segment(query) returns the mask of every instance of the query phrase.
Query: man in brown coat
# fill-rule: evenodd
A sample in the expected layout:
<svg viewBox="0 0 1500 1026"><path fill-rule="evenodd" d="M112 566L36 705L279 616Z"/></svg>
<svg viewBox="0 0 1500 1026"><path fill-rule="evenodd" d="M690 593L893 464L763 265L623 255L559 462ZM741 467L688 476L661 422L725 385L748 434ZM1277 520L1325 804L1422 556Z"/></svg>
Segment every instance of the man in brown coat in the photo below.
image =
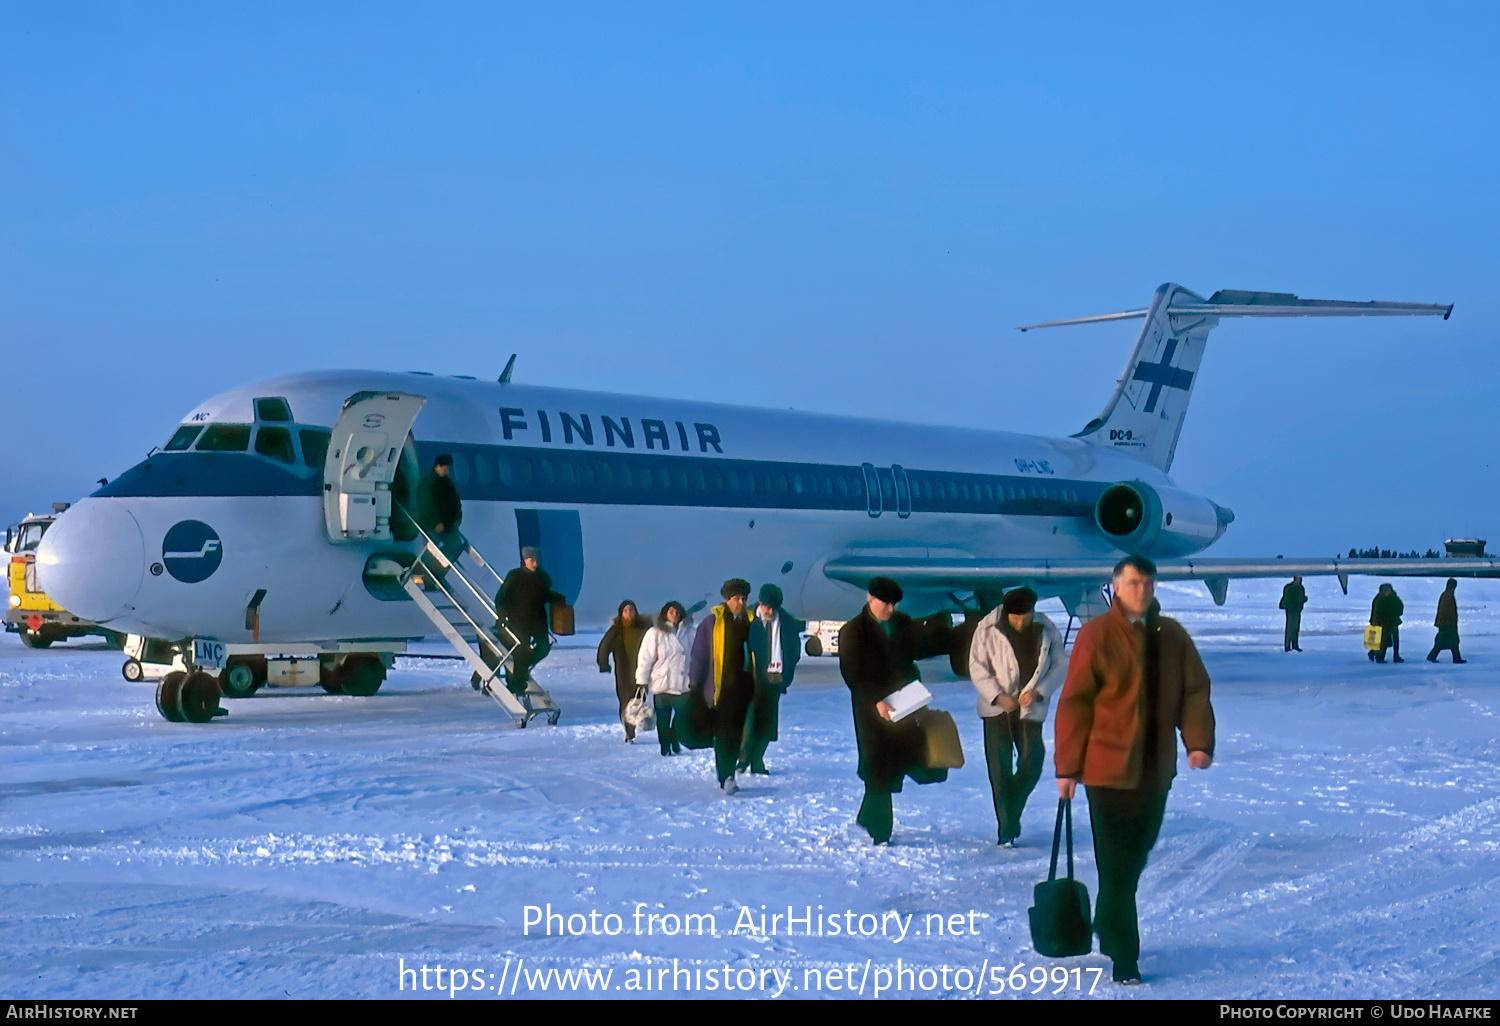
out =
<svg viewBox="0 0 1500 1026"><path fill-rule="evenodd" d="M1154 593L1156 567L1149 559L1131 555L1115 566L1112 609L1084 625L1077 636L1057 709L1055 725L1055 765L1060 796L1071 799L1080 780L1086 785L1099 881L1094 923L1102 952L1113 960L1113 979L1120 983L1140 983L1136 888L1162 824L1167 796L1176 771L1176 735L1180 729L1192 769L1207 769L1213 761L1215 719L1209 700L1209 677L1188 634L1176 621L1160 616Z"/></svg>
<svg viewBox="0 0 1500 1026"><path fill-rule="evenodd" d="M1438 601L1434 625L1437 629L1434 645L1426 659L1435 663L1440 652L1444 650L1451 650L1453 663L1464 663L1459 650L1458 615L1456 601L1456 579L1449 578L1445 589Z"/></svg>

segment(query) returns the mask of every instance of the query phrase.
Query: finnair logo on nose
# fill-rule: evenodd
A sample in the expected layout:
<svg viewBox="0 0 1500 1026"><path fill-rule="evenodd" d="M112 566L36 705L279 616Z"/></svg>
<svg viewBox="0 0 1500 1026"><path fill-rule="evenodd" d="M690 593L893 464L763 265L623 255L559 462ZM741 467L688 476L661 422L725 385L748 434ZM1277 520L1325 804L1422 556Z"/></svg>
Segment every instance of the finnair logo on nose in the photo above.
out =
<svg viewBox="0 0 1500 1026"><path fill-rule="evenodd" d="M197 583L210 577L218 568L222 559L222 541L212 527L199 521L190 520L180 522L170 529L163 540L163 563L172 577L184 583Z"/></svg>

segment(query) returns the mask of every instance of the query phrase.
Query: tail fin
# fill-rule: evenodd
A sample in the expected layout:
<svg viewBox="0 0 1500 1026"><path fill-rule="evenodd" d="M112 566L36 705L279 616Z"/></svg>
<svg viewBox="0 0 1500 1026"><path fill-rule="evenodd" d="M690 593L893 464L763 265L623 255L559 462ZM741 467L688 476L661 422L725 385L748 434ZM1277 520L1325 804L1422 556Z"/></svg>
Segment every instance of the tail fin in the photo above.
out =
<svg viewBox="0 0 1500 1026"><path fill-rule="evenodd" d="M1348 302L1300 299L1293 294L1221 290L1208 299L1169 282L1157 289L1150 308L1026 326L1018 330L1139 318L1147 320L1123 374L1103 412L1074 436L1127 451L1165 472L1170 469L1208 335L1223 316L1341 316L1440 315L1446 320L1452 310L1452 305L1384 302Z"/></svg>

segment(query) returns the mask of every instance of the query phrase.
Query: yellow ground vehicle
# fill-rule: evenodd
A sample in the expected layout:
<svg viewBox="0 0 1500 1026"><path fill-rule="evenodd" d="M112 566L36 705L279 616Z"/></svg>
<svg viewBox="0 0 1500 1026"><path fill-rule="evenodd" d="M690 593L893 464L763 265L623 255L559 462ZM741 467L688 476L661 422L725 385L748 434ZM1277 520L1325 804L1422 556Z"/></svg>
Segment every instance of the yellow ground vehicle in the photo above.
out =
<svg viewBox="0 0 1500 1026"><path fill-rule="evenodd" d="M44 648L59 639L96 635L103 637L115 648L123 647L125 636L93 622L75 616L53 602L37 583L35 554L42 537L59 514L68 508L68 503L54 503L52 514L32 515L6 529L5 552L9 554L8 567L9 594L5 614L5 631L19 633L22 644L32 648Z"/></svg>

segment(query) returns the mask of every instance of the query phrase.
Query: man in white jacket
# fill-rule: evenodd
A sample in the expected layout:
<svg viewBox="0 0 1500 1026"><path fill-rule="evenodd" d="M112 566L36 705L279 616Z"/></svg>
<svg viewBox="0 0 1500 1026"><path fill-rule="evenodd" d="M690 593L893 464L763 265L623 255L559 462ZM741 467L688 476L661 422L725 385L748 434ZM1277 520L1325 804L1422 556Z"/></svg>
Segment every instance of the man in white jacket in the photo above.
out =
<svg viewBox="0 0 1500 1026"><path fill-rule="evenodd" d="M1045 753L1042 731L1051 694L1063 684L1068 666L1062 636L1048 617L1035 611L1036 593L1027 587L1007 592L1001 605L981 619L971 642L969 664L970 677L978 693L978 710L983 722L985 754L998 826L998 844L1011 847L1019 836L1022 811L1041 774Z"/></svg>

